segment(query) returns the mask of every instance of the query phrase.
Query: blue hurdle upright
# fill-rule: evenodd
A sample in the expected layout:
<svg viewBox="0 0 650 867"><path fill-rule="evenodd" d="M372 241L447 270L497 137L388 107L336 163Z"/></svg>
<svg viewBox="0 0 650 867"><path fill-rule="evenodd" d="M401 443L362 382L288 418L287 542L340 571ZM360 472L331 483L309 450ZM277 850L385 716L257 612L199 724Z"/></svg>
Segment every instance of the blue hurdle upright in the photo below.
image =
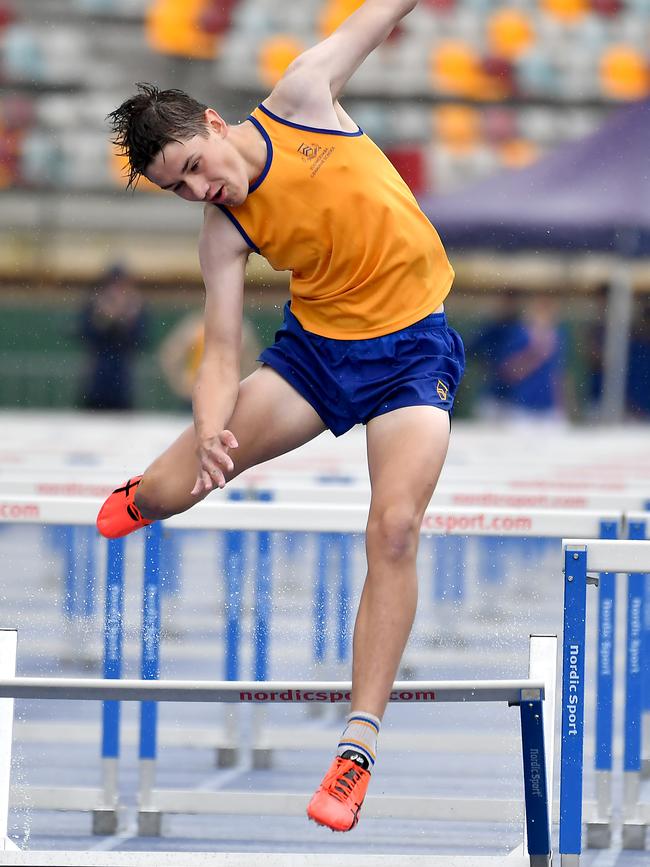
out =
<svg viewBox="0 0 650 867"><path fill-rule="evenodd" d="M598 574L612 574L624 572L628 574L628 608L624 775L625 787L623 826L623 844L625 848L644 848L648 816L638 803L638 784L641 768L640 738L641 728L641 611L644 581L638 581L636 577L650 571L650 542L634 540L564 540L564 620L562 681L562 735L560 773L560 823L559 848L562 867L578 867L582 847L583 769L587 584L598 582Z"/></svg>

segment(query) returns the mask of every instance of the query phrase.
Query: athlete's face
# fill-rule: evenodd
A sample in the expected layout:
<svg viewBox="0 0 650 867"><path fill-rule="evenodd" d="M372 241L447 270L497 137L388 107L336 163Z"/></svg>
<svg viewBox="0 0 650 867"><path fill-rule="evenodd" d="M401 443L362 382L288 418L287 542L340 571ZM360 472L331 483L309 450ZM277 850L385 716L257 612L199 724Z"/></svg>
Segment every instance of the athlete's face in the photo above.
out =
<svg viewBox="0 0 650 867"><path fill-rule="evenodd" d="M236 206L242 204L248 195L249 180L244 161L230 139L229 127L217 113L210 109L206 110L207 136L198 136L181 142L172 141L159 152L149 165L146 172L147 178L163 189L168 190L188 201Z"/></svg>

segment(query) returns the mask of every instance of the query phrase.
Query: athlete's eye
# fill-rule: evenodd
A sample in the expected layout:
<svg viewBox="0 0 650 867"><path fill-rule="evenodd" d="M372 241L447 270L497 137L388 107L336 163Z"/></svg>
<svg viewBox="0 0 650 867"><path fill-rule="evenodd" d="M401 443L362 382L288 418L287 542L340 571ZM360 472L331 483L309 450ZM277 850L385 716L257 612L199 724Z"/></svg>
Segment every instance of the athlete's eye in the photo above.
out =
<svg viewBox="0 0 650 867"><path fill-rule="evenodd" d="M196 171L199 165L199 161L197 160L191 167L191 171Z"/></svg>

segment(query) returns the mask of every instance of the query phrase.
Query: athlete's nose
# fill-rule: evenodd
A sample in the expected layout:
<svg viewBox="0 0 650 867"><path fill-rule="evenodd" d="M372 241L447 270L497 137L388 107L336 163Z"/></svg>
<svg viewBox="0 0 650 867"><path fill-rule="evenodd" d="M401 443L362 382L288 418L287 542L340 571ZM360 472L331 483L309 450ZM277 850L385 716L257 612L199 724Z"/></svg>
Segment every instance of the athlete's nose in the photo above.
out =
<svg viewBox="0 0 650 867"><path fill-rule="evenodd" d="M208 194L210 185L200 178L196 178L188 177L185 182L195 199L202 202Z"/></svg>

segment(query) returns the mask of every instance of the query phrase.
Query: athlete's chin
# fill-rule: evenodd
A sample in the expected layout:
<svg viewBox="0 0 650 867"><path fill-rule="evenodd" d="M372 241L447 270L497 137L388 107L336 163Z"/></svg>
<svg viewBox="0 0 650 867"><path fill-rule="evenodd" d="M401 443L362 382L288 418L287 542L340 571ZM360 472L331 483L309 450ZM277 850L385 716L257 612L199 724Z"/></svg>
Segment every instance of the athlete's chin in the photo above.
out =
<svg viewBox="0 0 650 867"><path fill-rule="evenodd" d="M246 201L248 193L247 191L234 191L229 198L231 200L225 203L228 204L232 207L237 207L241 205Z"/></svg>

